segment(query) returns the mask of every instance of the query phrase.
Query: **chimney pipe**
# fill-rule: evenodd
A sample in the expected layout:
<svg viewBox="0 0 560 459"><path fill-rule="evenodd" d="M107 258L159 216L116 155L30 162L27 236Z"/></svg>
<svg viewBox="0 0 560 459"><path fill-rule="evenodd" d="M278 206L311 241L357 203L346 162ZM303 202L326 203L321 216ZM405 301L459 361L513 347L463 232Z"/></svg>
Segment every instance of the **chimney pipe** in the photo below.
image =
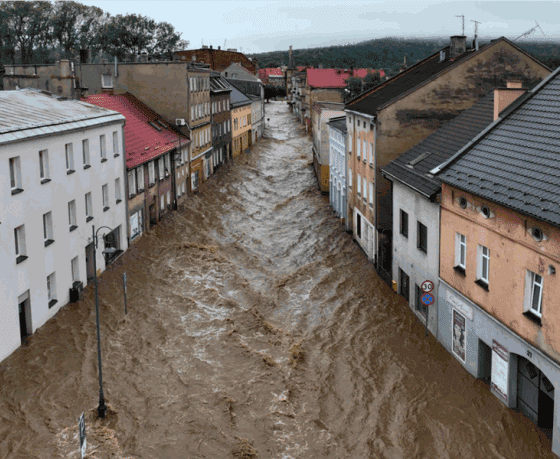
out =
<svg viewBox="0 0 560 459"><path fill-rule="evenodd" d="M521 96L526 93L527 89L522 88L522 82L519 80L510 80L506 82L507 88L496 88L494 91L494 122L499 116L499 114Z"/></svg>
<svg viewBox="0 0 560 459"><path fill-rule="evenodd" d="M450 54L450 59L454 58L466 52L466 36L462 35L452 36L451 35Z"/></svg>

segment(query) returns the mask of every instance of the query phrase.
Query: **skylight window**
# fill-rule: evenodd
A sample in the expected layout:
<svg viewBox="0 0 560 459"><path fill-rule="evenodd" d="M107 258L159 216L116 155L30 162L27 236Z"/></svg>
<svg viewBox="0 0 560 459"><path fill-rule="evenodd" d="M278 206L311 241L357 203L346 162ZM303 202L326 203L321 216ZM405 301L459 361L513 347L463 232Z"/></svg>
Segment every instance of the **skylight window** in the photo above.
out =
<svg viewBox="0 0 560 459"><path fill-rule="evenodd" d="M433 153L429 152L424 152L417 157L411 161L407 163L408 166L413 167L418 163L425 159Z"/></svg>
<svg viewBox="0 0 560 459"><path fill-rule="evenodd" d="M157 123L163 127L166 128L168 128L168 126L161 120L157 120Z"/></svg>
<svg viewBox="0 0 560 459"><path fill-rule="evenodd" d="M150 125L159 131L163 130L162 129L159 125L152 121L151 120L148 124Z"/></svg>

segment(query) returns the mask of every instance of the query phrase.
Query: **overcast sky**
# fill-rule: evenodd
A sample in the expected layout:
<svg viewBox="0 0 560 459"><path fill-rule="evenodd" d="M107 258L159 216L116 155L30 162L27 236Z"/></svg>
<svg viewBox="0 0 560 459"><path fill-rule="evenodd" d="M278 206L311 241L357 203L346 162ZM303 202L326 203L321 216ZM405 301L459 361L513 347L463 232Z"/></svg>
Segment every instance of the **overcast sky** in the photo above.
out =
<svg viewBox="0 0 560 459"><path fill-rule="evenodd" d="M390 36L409 37L448 36L461 33L461 19L454 16L465 14L465 34L471 37L474 33L474 24L471 20L479 20L479 36L492 38L503 36L513 39L535 26L536 19L547 37L558 40L560 36L560 2L546 1L482 1L478 2L422 0L418 1L374 0L241 1L129 0L97 0L80 2L90 5L96 5L113 15L131 13L136 13L173 24L176 30L182 33L182 38L190 42L189 48L198 48L202 45L225 46L246 53L255 53L278 50L285 50L291 45L296 49L354 42ZM545 39L539 29L530 36L535 39Z"/></svg>

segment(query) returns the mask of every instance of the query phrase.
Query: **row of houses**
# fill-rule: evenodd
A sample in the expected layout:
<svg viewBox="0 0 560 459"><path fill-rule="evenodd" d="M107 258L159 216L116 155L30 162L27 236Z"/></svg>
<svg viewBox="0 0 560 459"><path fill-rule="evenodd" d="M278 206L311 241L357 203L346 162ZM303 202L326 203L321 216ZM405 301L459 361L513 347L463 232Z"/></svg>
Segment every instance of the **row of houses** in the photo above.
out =
<svg viewBox="0 0 560 459"><path fill-rule="evenodd" d="M554 397L560 386L560 315L558 308L560 253L560 132L557 121L560 114L560 69L551 70L503 36L481 47L476 39L469 48L465 36L454 36L445 48L334 110L328 103L316 102L316 113L326 113L328 130L314 136L314 149L328 155L328 167L318 178L328 177L331 207L380 273L407 302L420 321L472 376L486 382L491 390L506 406L519 411L540 426L552 439L552 451L560 456L560 397Z"/></svg>
<svg viewBox="0 0 560 459"><path fill-rule="evenodd" d="M158 223L166 213L177 209L220 167L255 144L264 134L264 94L262 82L243 65L221 61L221 72L206 64L179 57L170 62L149 62L144 57L135 62L73 62L62 60L53 65L7 66L3 81L5 90L0 92L0 284L0 360L6 357L68 302L78 300L82 291L94 278L94 265L100 273L144 233Z"/></svg>

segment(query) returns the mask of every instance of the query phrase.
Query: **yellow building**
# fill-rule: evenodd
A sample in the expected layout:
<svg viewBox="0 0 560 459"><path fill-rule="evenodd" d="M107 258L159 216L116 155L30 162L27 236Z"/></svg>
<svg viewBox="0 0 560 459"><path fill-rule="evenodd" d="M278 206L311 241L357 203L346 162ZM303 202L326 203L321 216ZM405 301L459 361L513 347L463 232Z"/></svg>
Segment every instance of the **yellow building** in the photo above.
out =
<svg viewBox="0 0 560 459"><path fill-rule="evenodd" d="M245 150L249 145L249 141L251 130L251 100L241 92L234 87L232 87L231 98L232 150L232 156L235 157Z"/></svg>

